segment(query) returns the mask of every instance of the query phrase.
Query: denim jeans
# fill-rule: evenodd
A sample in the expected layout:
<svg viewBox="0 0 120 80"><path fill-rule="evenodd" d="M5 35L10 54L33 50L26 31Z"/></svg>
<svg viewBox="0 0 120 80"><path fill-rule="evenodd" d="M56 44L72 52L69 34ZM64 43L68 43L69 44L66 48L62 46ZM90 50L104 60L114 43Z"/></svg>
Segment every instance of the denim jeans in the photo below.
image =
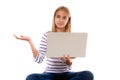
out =
<svg viewBox="0 0 120 80"><path fill-rule="evenodd" d="M88 71L82 71L80 72L72 72L58 73L49 73L35 74L31 74L27 76L26 80L94 80L94 74L93 76L92 72Z"/></svg>

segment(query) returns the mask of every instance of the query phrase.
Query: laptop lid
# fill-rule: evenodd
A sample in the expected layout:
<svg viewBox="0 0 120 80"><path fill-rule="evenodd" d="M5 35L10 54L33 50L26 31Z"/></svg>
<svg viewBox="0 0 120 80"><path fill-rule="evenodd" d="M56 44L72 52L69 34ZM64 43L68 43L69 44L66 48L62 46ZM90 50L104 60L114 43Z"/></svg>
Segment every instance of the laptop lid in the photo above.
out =
<svg viewBox="0 0 120 80"><path fill-rule="evenodd" d="M46 56L49 57L63 57L64 55L68 55L68 54L72 57L85 57L86 51L87 35L87 33L81 32L82 33L68 32L48 32L47 35L47 51Z"/></svg>

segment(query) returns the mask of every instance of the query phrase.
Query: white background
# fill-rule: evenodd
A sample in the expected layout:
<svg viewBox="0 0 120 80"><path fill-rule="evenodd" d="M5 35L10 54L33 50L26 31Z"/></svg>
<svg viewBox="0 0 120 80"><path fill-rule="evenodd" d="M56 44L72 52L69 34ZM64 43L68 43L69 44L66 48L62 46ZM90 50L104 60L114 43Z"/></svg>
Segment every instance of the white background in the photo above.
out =
<svg viewBox="0 0 120 80"><path fill-rule="evenodd" d="M27 42L23 41L16 40L13 36L13 34L22 34L30 36L33 40L34 43L37 48L39 43L39 42L43 33L51 29L52 24L52 20L54 12L57 7L62 5L66 6L70 9L72 18L72 31L75 32L88 32L87 53L86 57L84 58L78 58L73 61L73 65L72 70L75 71L89 70L93 72L95 77L95 80L120 80L119 73L120 75L120 64L119 59L120 49L120 29L119 31L120 23L120 1L118 0L0 0L0 79L7 80L25 80L25 79L28 74L35 73L42 73L44 70L46 65L44 61L42 64L38 64L33 61L33 58L30 47Z"/></svg>

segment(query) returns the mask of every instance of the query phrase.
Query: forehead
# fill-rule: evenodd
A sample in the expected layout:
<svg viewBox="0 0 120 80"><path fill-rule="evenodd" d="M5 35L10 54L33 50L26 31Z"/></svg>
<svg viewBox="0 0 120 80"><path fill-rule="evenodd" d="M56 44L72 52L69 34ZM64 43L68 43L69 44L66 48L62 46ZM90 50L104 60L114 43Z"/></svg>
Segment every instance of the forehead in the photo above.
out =
<svg viewBox="0 0 120 80"><path fill-rule="evenodd" d="M62 10L58 10L56 13L56 15L68 16L68 13L66 11Z"/></svg>

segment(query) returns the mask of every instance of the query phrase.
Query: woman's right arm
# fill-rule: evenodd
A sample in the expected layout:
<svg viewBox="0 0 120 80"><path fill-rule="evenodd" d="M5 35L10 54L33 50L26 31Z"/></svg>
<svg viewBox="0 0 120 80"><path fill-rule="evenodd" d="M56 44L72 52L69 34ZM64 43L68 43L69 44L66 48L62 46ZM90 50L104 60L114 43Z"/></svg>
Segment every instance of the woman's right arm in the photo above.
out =
<svg viewBox="0 0 120 80"><path fill-rule="evenodd" d="M31 39L27 42L31 45L30 46L34 57L35 59L38 55L38 52L33 43Z"/></svg>
<svg viewBox="0 0 120 80"><path fill-rule="evenodd" d="M31 38L29 36L25 36L21 35L20 36L14 35L15 38L19 40L23 40L28 42L31 48L34 58L36 58L38 56L38 52L33 43Z"/></svg>

